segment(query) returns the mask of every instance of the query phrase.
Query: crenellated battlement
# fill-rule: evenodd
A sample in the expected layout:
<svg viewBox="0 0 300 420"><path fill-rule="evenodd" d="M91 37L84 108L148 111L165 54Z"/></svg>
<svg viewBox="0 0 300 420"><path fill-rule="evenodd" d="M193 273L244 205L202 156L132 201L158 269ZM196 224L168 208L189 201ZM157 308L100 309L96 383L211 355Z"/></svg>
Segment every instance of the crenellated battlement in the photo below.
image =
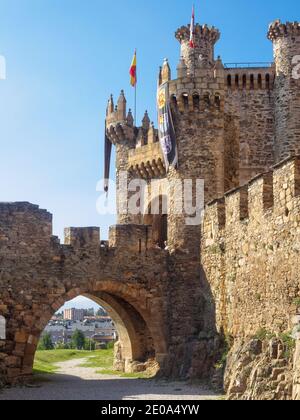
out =
<svg viewBox="0 0 300 420"><path fill-rule="evenodd" d="M97 227L88 227L86 228L66 228L64 232L65 239L64 243L75 248L92 247L96 247L100 245L100 229Z"/></svg>
<svg viewBox="0 0 300 420"><path fill-rule="evenodd" d="M296 21L294 22L289 22L283 23L279 20L277 20L270 24L268 32L268 38L272 41L274 41L279 38L286 37L296 37L300 36L300 23Z"/></svg>
<svg viewBox="0 0 300 420"><path fill-rule="evenodd" d="M295 302L299 295L299 275L300 195L300 155L281 162L270 171L254 178L246 185L228 192L223 198L209 203L204 216L201 235L201 263L213 294L216 308L217 329L235 337L253 337L262 327L269 331L287 331L292 328L291 320L296 311Z"/></svg>
<svg viewBox="0 0 300 420"><path fill-rule="evenodd" d="M59 253L64 251L70 246L69 255L80 250L97 250L104 247L114 249L119 252L142 253L154 248L154 244L152 240L152 226L130 224L124 225L115 225L110 228L109 238L109 242L101 241L99 227L69 227L64 230L64 245L61 245L57 237L52 236L52 215L45 210L41 210L38 206L28 203L18 203L0 203L0 250L9 256L11 246L14 247L13 255L20 255L24 253L29 253L48 250L49 255L54 252L53 261L62 261Z"/></svg>
<svg viewBox="0 0 300 420"><path fill-rule="evenodd" d="M220 38L220 33L218 29L214 27L210 27L206 25L195 24L195 48L193 49L189 47L190 35L190 25L186 26L183 26L177 30L175 35L177 40L181 43L181 56L185 63L188 75L193 75L199 68L211 68L214 64L214 47L216 43Z"/></svg>
<svg viewBox="0 0 300 420"><path fill-rule="evenodd" d="M257 176L246 185L232 190L226 193L224 198L215 200L207 205L203 225L203 233L206 238L216 237L216 230L243 230L242 226L256 224L264 225L270 223L273 219L279 220L283 223L288 222L290 213L298 213L300 206L300 157L298 156L284 161L275 166L272 171Z"/></svg>
<svg viewBox="0 0 300 420"><path fill-rule="evenodd" d="M22 246L25 251L29 245L30 246L44 247L49 244L52 233L52 215L45 210L41 209L36 205L33 205L27 202L17 202L15 203L0 203L0 248L5 246L10 242Z"/></svg>
<svg viewBox="0 0 300 420"><path fill-rule="evenodd" d="M154 247L152 240L152 230L150 226L140 225L132 225L116 225L111 227L109 233L109 247L115 248L120 252L133 253L133 254L146 252L148 250Z"/></svg>
<svg viewBox="0 0 300 420"><path fill-rule="evenodd" d="M216 28L213 26L204 25L196 24L195 27L195 33L196 45L201 43L201 40L205 40L207 42L214 44L220 39L220 31ZM179 42L183 42L184 41L189 42L190 40L190 25L184 26L184 25L176 31L176 38Z"/></svg>
<svg viewBox="0 0 300 420"><path fill-rule="evenodd" d="M146 144L135 148L129 151L129 158L128 162L129 169L129 173L138 178L148 179L152 179L162 177L166 175L166 172L164 160L161 149L158 139L155 139L155 142L149 142Z"/></svg>

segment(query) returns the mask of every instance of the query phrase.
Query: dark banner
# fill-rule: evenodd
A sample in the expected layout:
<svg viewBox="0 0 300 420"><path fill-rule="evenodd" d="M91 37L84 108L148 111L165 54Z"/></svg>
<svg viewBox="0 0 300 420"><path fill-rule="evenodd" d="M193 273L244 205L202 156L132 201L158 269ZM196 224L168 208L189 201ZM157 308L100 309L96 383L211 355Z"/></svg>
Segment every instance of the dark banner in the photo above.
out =
<svg viewBox="0 0 300 420"><path fill-rule="evenodd" d="M177 168L178 162L178 155L176 138L174 126L170 107L169 94L169 87L168 83L165 83L158 88L157 104L158 106L158 116L159 136L161 148L163 153L166 166L166 170L168 171L170 166Z"/></svg>
<svg viewBox="0 0 300 420"><path fill-rule="evenodd" d="M108 193L109 187L110 167L111 159L112 148L112 144L109 139L107 135L107 130L106 121L105 123L105 140L104 161L104 190L107 194Z"/></svg>

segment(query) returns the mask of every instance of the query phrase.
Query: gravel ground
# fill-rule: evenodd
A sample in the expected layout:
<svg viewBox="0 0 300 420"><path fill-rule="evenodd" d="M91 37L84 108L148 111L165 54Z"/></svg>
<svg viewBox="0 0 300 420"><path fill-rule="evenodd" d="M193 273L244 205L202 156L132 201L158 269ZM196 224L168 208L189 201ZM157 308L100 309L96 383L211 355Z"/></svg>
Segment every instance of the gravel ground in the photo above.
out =
<svg viewBox="0 0 300 420"><path fill-rule="evenodd" d="M193 386L183 383L159 381L121 378L116 376L96 374L96 368L85 368L79 366L86 360L79 360L78 359L57 364L61 370L56 374L43 377L34 387L24 387L7 389L0 393L0 400L92 400L96 401L131 400L216 400L220 398L210 391L198 386Z"/></svg>

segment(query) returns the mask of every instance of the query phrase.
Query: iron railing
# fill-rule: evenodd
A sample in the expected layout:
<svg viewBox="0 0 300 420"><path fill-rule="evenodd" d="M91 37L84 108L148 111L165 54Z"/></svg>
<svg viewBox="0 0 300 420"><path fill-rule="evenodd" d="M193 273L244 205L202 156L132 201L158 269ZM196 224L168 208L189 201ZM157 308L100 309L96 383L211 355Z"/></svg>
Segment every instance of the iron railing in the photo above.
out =
<svg viewBox="0 0 300 420"><path fill-rule="evenodd" d="M275 64L272 62L250 62L248 63L225 63L224 66L227 69L248 68L269 68L273 66Z"/></svg>

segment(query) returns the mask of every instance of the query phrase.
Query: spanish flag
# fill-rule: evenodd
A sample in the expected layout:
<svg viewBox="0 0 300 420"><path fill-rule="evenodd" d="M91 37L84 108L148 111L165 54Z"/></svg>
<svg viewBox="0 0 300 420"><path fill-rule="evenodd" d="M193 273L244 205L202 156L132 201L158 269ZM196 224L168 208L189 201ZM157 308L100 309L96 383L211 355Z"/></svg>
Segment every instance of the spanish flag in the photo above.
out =
<svg viewBox="0 0 300 420"><path fill-rule="evenodd" d="M130 82L132 87L136 87L137 81L137 57L136 50L134 54L134 55L130 69Z"/></svg>

